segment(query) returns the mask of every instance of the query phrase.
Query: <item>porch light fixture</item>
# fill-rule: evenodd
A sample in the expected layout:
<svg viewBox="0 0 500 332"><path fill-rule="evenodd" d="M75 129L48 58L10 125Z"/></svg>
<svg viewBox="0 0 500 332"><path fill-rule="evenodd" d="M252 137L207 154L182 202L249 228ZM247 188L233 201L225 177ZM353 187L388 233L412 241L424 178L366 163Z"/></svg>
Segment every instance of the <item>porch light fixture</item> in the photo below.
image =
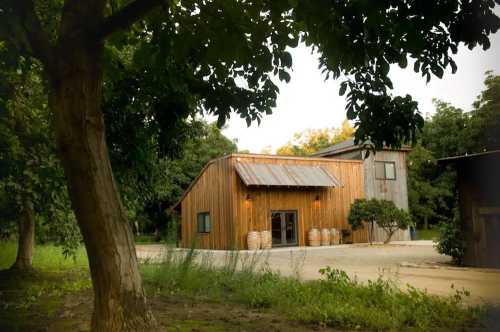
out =
<svg viewBox="0 0 500 332"><path fill-rule="evenodd" d="M320 196L318 195L316 195L314 201L314 207L319 208L320 204Z"/></svg>
<svg viewBox="0 0 500 332"><path fill-rule="evenodd" d="M245 198L244 204L246 208L250 208L251 207L252 197L250 194L247 194Z"/></svg>

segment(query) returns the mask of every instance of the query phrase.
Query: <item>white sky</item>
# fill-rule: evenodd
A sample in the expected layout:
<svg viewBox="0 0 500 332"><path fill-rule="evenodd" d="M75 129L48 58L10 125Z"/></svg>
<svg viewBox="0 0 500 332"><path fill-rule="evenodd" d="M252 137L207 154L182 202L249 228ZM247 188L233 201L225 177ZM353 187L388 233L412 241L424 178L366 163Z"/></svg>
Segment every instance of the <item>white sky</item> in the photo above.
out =
<svg viewBox="0 0 500 332"><path fill-rule="evenodd" d="M280 94L277 100L277 106L273 111L273 115L264 115L260 126L255 122L248 128L246 122L234 113L223 132L229 139L238 139L238 148L257 153L268 147L273 151L290 140L295 132L300 132L310 128L338 127L345 118L345 98L338 95L340 80L335 81L331 79L325 82L318 67L317 57L305 46L300 45L291 51L293 58L293 71L290 83L279 82ZM432 99L437 98L450 103L467 111L471 109L471 105L483 88L484 74L486 70L493 70L496 74L500 74L500 32L490 37L491 47L486 51L476 47L472 52L465 47L461 47L454 58L458 67L456 74L452 75L450 69L441 80L433 76L430 83L426 84L424 78L414 73L412 62L403 70L396 66L391 67L390 76L394 85L393 95L411 95L419 104L419 109L423 115L432 114L434 110ZM500 16L500 7L496 6L496 13ZM213 117L207 117L208 121L213 121Z"/></svg>

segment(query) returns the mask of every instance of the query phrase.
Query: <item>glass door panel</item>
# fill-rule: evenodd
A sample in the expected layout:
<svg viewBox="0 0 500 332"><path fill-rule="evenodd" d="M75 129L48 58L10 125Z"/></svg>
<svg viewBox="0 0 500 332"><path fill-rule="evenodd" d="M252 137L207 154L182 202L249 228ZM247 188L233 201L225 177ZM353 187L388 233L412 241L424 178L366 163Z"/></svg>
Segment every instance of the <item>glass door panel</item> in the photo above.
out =
<svg viewBox="0 0 500 332"><path fill-rule="evenodd" d="M281 245L282 243L282 230L281 213L279 212L273 212L271 215L271 224L272 230L271 228L272 238L272 244L275 245Z"/></svg>
<svg viewBox="0 0 500 332"><path fill-rule="evenodd" d="M296 213L294 212L285 212L284 214L285 230L286 244L290 245L297 244L297 227Z"/></svg>

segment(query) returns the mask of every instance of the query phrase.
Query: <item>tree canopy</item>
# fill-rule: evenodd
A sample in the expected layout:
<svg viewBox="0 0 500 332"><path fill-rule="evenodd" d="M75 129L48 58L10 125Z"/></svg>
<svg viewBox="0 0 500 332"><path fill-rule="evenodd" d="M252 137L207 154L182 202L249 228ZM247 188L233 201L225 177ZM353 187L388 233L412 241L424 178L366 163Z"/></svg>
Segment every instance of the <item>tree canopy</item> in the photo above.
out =
<svg viewBox="0 0 500 332"><path fill-rule="evenodd" d="M414 224L408 212L399 208L391 201L373 198L368 200L364 199L356 199L352 205L349 212L348 221L353 230L364 228L366 222L370 225L369 234L369 241L372 242L373 236L373 232L375 224L386 232L387 237L384 243L389 243L393 235L398 229L406 229Z"/></svg>
<svg viewBox="0 0 500 332"><path fill-rule="evenodd" d="M342 123L340 128L332 128L318 129L316 130L310 129L293 135L293 139L277 149L276 154L281 155L306 156L315 153L322 149L346 140L351 138L354 136L355 130L351 124L346 119Z"/></svg>
<svg viewBox="0 0 500 332"><path fill-rule="evenodd" d="M217 115L222 125L234 110L249 123L254 120L260 121L262 114L272 112L278 90L272 79L274 74L284 81L289 81L292 61L288 48L303 42L314 47L320 54L320 66L326 77L345 78L339 93L347 96L347 118L356 122L356 140L363 141L369 139L379 147L385 144L390 146L415 140L415 130L424 123L417 110L417 103L409 96L393 96L390 92L393 85L387 74L392 63L406 68L409 59L413 59L413 69L429 81L432 75L442 77L448 67L454 72L457 68L452 56L461 42L471 49L478 45L486 49L490 46L488 36L500 28L500 19L493 13L494 1L457 1L434 2L384 1L370 2L358 1L333 3L302 1L208 1L204 2L184 1L165 3L153 0L136 0L128 3L102 1L102 17L96 22L72 22L75 27L80 24L86 27L85 32L97 40L107 39L106 48L110 54L117 50L129 52L129 60L141 65L137 70L137 75L149 77L159 83L172 87L177 96L169 101L159 98L155 100L171 110L174 102L181 118L187 114L190 103L200 105L206 111ZM54 70L58 52L56 41L63 41L57 28L70 10L63 10L61 2L48 1L45 5L23 1L5 1L0 14L4 24L1 37L21 52L39 57L48 71ZM140 44L137 49L129 49L130 44ZM124 30L136 22L130 31ZM121 70L114 70L113 74L119 75Z"/></svg>
<svg viewBox="0 0 500 332"><path fill-rule="evenodd" d="M4 70L0 71L0 79L4 85L9 87L10 94L3 95L4 107L0 114L0 228L6 236L15 233L13 225L18 224L22 228L22 218L26 215L34 217L29 222L39 230L34 234L40 242L51 241L62 245L65 255L73 254L81 239L70 204L62 168L57 157L52 127L52 119L47 105L45 84L41 76L40 68L35 63L25 63L15 71Z"/></svg>

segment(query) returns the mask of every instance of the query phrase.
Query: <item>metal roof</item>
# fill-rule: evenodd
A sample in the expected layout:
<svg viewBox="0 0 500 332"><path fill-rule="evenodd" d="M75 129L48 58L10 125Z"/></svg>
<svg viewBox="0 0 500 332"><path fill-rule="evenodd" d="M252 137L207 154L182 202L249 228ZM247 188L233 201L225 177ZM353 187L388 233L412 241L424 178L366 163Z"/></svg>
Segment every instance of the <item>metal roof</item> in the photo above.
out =
<svg viewBox="0 0 500 332"><path fill-rule="evenodd" d="M490 151L486 151L478 153L467 154L458 156L455 156L437 159L438 163L444 163L460 161L466 159L480 157L490 155L500 154L500 150L494 150Z"/></svg>
<svg viewBox="0 0 500 332"><path fill-rule="evenodd" d="M310 156L317 157L328 156L335 155L350 151L363 149L366 148L372 144L371 141L368 140L362 143L356 145L353 138L349 139L333 145L320 150ZM403 145L398 149L393 149L386 147L383 148L383 150L410 151L411 147L407 145Z"/></svg>
<svg viewBox="0 0 500 332"><path fill-rule="evenodd" d="M274 186L297 187L334 187L341 186L341 182L324 168L320 166L312 166L285 164L253 163L238 162L235 165L236 171L246 186Z"/></svg>

